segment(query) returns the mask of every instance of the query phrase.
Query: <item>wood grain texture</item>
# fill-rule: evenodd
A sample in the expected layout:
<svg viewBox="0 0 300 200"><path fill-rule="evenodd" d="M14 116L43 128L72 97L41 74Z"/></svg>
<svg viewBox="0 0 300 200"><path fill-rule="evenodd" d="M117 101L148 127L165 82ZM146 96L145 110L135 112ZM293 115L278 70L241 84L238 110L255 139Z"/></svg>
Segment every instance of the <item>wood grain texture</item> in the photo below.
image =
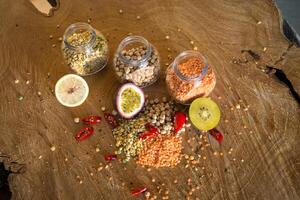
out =
<svg viewBox="0 0 300 200"><path fill-rule="evenodd" d="M44 17L27 0L7 1L1 3L0 36L0 90L1 94L0 107L0 162L4 162L7 168L11 168L14 173L10 175L9 180L14 199L131 199L129 191L136 187L147 186L152 195L157 195L161 200L163 195L158 194L157 186L170 189L169 199L186 199L190 190L187 179L192 177L193 185L201 187L192 194L191 199L271 199L300 199L300 125L299 106L290 94L286 86L276 79L261 72L254 60L241 64L235 64L232 60L245 57L240 50L250 49L261 54L263 64L272 64L286 72L299 91L300 55L299 49L293 47L288 49L289 43L281 33L280 25L281 17L273 2L268 0L249 1L245 0L214 0L188 1L130 0L126 1L92 0L83 2L79 0L62 0L59 8L52 17ZM221 147L213 145L197 152L208 159L201 159L197 171L192 168L185 168L185 161L173 169L152 169L150 172L132 162L125 164L114 162L109 168L98 172L99 163L106 164L103 155L114 151L114 140L110 130L104 123L100 125L93 137L79 144L74 140L74 134L81 127L73 122L74 117L83 117L90 114L102 114L99 107L104 106L112 110L114 94L119 84L114 77L111 60L107 67L99 73L85 78L90 86L90 94L86 102L78 108L65 108L57 102L52 91L57 80L62 76L71 72L63 61L58 40L69 24L80 21L86 22L91 17L91 25L105 34L109 40L111 59L119 42L129 33L142 35L159 49L163 70L170 54L174 57L181 51L192 48L190 40L194 41L200 52L206 56L216 72L217 84L212 96L219 104L222 110L222 120L219 126L226 136ZM146 93L156 96L166 95L163 73L158 83L146 89ZM190 154L195 147L186 141L193 133L184 135L185 153ZM280 66L278 61L283 54L287 55ZM214 156L213 151L223 152L223 156ZM24 96L24 101L18 101L19 94ZM53 145L57 148L53 153L49 148ZM241 104L242 109L235 109L236 104ZM100 147L100 153L95 152L96 145ZM119 14L119 9L123 9L123 15ZM249 111L242 110L248 105ZM169 40L164 39L166 35L170 36ZM150 182L152 178L156 179L155 183ZM15 79L21 80L15 85ZM234 148L232 152L228 154L230 148ZM43 94L38 97L38 90ZM177 178L178 184L172 183ZM136 20L138 14L142 19ZM53 35L53 39L49 39L49 35Z"/></svg>

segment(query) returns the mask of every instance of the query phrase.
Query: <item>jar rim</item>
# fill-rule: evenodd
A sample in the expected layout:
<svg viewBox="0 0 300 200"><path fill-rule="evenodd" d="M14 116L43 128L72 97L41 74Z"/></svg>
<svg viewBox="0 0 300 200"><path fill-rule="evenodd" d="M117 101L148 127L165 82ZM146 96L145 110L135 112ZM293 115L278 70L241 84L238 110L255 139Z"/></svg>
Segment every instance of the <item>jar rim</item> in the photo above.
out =
<svg viewBox="0 0 300 200"><path fill-rule="evenodd" d="M80 49L78 50L84 49L93 45L96 40L96 33L91 25L88 24L83 22L77 22L68 26L64 33L63 37L63 41L65 45L69 48L74 49ZM89 41L84 44L76 46L73 45L68 42L67 40L69 36L79 30L86 30L90 32L92 36L91 37Z"/></svg>
<svg viewBox="0 0 300 200"><path fill-rule="evenodd" d="M200 52L192 50L188 50L180 53L175 59L172 64L172 67L176 75L181 79L187 81L201 81L203 78L207 73L208 67L208 63L206 59ZM200 73L200 74L191 77L183 74L182 74L178 68L178 63L183 59L190 58L188 57L193 58L191 57L201 58L204 64L204 66Z"/></svg>
<svg viewBox="0 0 300 200"><path fill-rule="evenodd" d="M140 36L128 36L122 40L119 45L117 50L118 54L120 60L126 64L136 66L140 65L145 62L150 58L152 52L151 45L144 37ZM145 45L146 49L146 53L142 57L140 60L131 60L126 58L122 53L123 49L128 45L133 43L141 43Z"/></svg>

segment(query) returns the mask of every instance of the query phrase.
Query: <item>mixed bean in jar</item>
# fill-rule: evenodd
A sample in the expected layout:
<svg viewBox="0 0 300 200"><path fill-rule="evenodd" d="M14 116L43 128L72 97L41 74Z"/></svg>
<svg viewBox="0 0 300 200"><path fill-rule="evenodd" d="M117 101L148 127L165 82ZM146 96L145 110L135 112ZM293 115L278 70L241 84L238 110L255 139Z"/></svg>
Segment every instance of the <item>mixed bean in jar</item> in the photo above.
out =
<svg viewBox="0 0 300 200"><path fill-rule="evenodd" d="M213 70L206 60L199 52L195 51L184 51L176 57L173 63L167 68L166 73L166 82L169 93L177 102L184 104L189 104L193 100L198 97L203 97L207 96L211 93L215 86L216 82L216 78Z"/></svg>
<svg viewBox="0 0 300 200"><path fill-rule="evenodd" d="M158 79L160 70L160 61L159 57L158 52L155 47L151 44L144 38L140 36L128 36L121 42L115 54L114 63L114 68L117 76L120 82L132 82L140 87L145 87L150 85L154 83Z"/></svg>
<svg viewBox="0 0 300 200"><path fill-rule="evenodd" d="M108 46L107 41L103 35L98 30L94 29L88 24L79 22L71 25L68 27L64 34L62 45L62 52L65 59L69 67L79 75L83 76L93 74L98 72L105 67L108 61Z"/></svg>

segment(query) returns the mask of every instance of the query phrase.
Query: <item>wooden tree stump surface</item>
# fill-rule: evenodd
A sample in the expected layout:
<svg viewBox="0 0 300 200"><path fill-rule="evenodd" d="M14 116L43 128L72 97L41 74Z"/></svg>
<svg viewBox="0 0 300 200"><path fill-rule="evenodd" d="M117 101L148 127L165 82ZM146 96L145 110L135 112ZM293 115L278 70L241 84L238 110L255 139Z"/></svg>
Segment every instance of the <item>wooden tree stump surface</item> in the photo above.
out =
<svg viewBox="0 0 300 200"><path fill-rule="evenodd" d="M146 186L153 197L155 195L160 199L167 195L171 199L238 199L300 199L300 126L299 105L292 96L288 88L273 75L264 73L262 69L267 65L283 70L298 92L300 91L300 50L290 44L283 35L281 29L281 16L273 2L269 0L241 0L227 1L213 0L189 1L131 0L125 1L95 0L91 1L63 0L52 17L44 17L29 1L6 1L1 4L0 35L1 46L0 51L0 89L1 93L0 108L0 161L13 172L8 178L14 199L117 199L144 199L143 195L134 198L130 197L130 189ZM137 165L132 161L127 164L113 162L106 170L103 155L115 151L114 141L111 131L105 122L98 126L94 135L90 139L78 144L73 135L82 127L73 122L74 117L82 117L92 114L102 115L101 106L105 106L108 110L112 110L114 94L120 85L115 78L112 67L112 58L118 44L129 33L144 36L157 48L160 54L163 72L170 61L168 55L174 57L182 51L196 47L208 60L215 70L217 78L217 85L211 96L221 106L222 118L219 127L226 136L221 146L214 143L197 152L201 157L198 165L186 168L187 163L185 159L175 168L154 169L150 171ZM58 103L52 91L57 80L62 76L71 72L63 61L59 39L70 24L80 21L87 22L90 17L92 27L101 31L109 39L110 55L110 62L104 70L95 75L85 77L90 87L90 94L87 100L82 106L75 108L66 108ZM159 82L144 90L152 96L166 96L164 73L162 73ZM184 153L190 155L199 147L192 139L195 133L185 133L184 138ZM243 50L251 50L261 56L256 60ZM100 162L105 169L98 172ZM25 96L22 101L17 100L20 95ZM192 178L192 187L188 183L188 178ZM50 150L51 146L56 146L55 152ZM95 151L96 147L100 147L100 152ZM192 188L197 189L190 195ZM118 13L121 8L124 14ZM194 45L189 44L192 39ZM239 104L241 109L235 108ZM179 182L174 184L175 178Z"/></svg>

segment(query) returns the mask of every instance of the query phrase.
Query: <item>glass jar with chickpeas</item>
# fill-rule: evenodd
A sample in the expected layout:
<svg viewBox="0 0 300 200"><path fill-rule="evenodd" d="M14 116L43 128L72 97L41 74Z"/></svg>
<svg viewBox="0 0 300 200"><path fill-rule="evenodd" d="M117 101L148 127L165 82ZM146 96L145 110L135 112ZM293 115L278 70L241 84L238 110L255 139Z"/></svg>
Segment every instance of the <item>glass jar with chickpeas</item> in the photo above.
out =
<svg viewBox="0 0 300 200"><path fill-rule="evenodd" d="M126 82L132 82L136 85L140 87L145 87L150 85L154 83L158 79L160 70L160 61L159 57L158 52L155 47L151 44L144 38L140 36L129 36L121 41L115 54L114 61L114 69L119 81L123 83Z"/></svg>

